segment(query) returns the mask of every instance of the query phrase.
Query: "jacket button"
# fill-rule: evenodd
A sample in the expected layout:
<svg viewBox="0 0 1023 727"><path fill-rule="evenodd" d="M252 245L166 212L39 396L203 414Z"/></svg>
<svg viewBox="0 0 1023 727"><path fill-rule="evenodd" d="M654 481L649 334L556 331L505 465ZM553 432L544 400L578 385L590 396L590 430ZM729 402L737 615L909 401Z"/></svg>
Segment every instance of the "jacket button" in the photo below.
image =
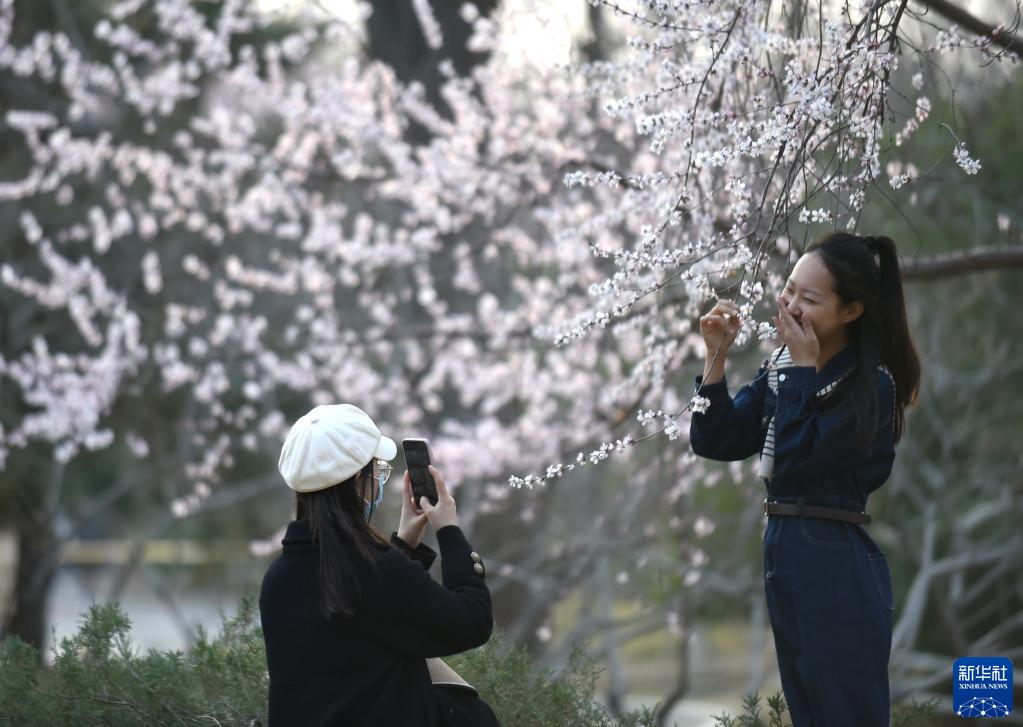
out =
<svg viewBox="0 0 1023 727"><path fill-rule="evenodd" d="M482 560L480 556L477 552L474 551L470 553L470 558L471 556L472 560L478 563Z"/></svg>
<svg viewBox="0 0 1023 727"><path fill-rule="evenodd" d="M482 575L484 572L484 566L480 563L478 562L474 564L474 569L477 573Z"/></svg>
<svg viewBox="0 0 1023 727"><path fill-rule="evenodd" d="M783 373L779 375L779 379L780 381L784 381L786 378L786 374Z"/></svg>

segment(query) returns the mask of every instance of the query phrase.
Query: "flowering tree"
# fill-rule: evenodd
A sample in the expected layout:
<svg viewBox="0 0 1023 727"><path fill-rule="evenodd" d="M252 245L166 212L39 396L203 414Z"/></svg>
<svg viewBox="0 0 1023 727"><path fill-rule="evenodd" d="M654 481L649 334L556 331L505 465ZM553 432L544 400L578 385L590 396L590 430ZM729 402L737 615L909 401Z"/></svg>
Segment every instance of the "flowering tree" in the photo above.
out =
<svg viewBox="0 0 1023 727"><path fill-rule="evenodd" d="M692 323L713 296L732 295L742 304L739 343L770 345L771 327L757 319L757 304L784 281L784 258L798 250L817 223L854 229L873 188L922 183L927 176L898 155L899 147L929 119L931 89L944 55L964 48L984 61L1014 59L1019 45L1011 29L961 17L930 35L908 2L775 6L746 2L598 4L632 37L619 55L565 69L514 68L500 49L504 16L461 6L470 49L490 54L471 68L441 62L436 87L400 82L390 67L357 56L354 28L317 10L284 19L237 0L210 6L182 0L125 0L106 7L81 34L23 23L13 0L0 0L0 76L3 80L5 137L17 150L0 185L3 235L0 456L6 494L21 503L22 564L8 630L38 638L42 601L58 559L60 538L73 535L90 514L143 487L177 519L281 484L271 464L292 420L313 404L355 400L393 433L428 435L450 481L473 484L459 490L460 510L490 555L498 604L514 637L547 639L550 606L579 585L598 596L571 639L615 625L626 635L667 626L684 637L699 600L749 589L755 578L725 579L737 562L711 562L699 542L715 530L715 516L691 505L694 488L712 486L725 474L679 445L694 403L685 364L706 352ZM627 482L559 521L551 516L560 488L537 488L560 476L577 493L614 454L629 464ZM136 458L110 486L83 500L72 495L75 463L107 449ZM610 589L651 586L650 565L669 575L669 587L637 616L620 623L610 617ZM425 1L410 4L428 47L443 47L445 28ZM981 169L953 125L954 160L969 175ZM928 275L945 260L906 265L906 275ZM906 88L896 87L900 63L915 63ZM732 478L746 481L751 470L735 464ZM744 518L738 531L754 533L757 519ZM665 553L665 530L676 547Z"/></svg>
<svg viewBox="0 0 1023 727"><path fill-rule="evenodd" d="M56 543L55 514L66 510L72 527L97 508L150 482L175 517L186 517L206 504L235 464L278 449L291 421L311 405L343 399L357 401L393 431L429 434L452 480L482 483L464 498L469 516L504 507L508 472L558 458L567 447L605 438L623 409L624 394L589 396L605 376L591 369L598 357L619 370L632 354L602 353L597 339L565 350L533 339L536 326L565 317L561 307L603 277L587 248L548 244L562 228L589 215L596 196L562 190L562 169L587 160L604 132L587 118L591 102L569 76L508 76L496 64L461 79L448 68L443 93L452 120L426 103L421 87L400 85L386 66L332 56L328 49L351 35L351 27L319 16L298 19L290 30L244 3L224 3L209 17L188 2L117 3L93 25L91 54L59 32L41 31L19 46L13 3L2 4L3 73L58 88L41 108L12 108L4 119L24 158L0 192L14 214L2 276L11 319L36 319L33 325L8 329L2 368L8 398L1 447L7 475L24 507L22 553ZM114 446L139 460L96 498L69 505L62 481L78 456ZM11 631L24 633L18 618L43 619L37 600L58 557L53 547L20 569ZM495 30L468 5L462 12L476 26L472 46L486 49ZM233 486L246 492L280 486L272 472ZM406 138L413 122L429 132L428 144Z"/></svg>

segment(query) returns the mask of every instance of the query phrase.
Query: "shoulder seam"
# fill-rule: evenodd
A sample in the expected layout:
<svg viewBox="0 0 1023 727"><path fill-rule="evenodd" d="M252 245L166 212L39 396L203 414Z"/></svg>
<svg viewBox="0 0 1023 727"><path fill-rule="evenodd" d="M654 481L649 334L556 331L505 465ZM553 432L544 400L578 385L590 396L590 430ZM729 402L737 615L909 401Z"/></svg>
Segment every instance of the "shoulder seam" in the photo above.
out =
<svg viewBox="0 0 1023 727"><path fill-rule="evenodd" d="M892 411L891 418L892 426L894 427L897 403L897 388L894 377L888 368L883 364L879 364L877 368L886 374L892 385Z"/></svg>

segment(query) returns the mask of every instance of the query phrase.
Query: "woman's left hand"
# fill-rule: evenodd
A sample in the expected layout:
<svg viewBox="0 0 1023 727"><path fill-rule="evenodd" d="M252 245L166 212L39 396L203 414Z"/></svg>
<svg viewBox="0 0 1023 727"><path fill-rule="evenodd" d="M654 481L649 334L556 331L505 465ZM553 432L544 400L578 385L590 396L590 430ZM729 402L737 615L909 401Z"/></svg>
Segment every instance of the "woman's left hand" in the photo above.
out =
<svg viewBox="0 0 1023 727"><path fill-rule="evenodd" d="M411 479L407 470L404 474L401 516L397 533L398 537L410 547L414 549L420 544L428 521L426 512L417 512L412 499Z"/></svg>
<svg viewBox="0 0 1023 727"><path fill-rule="evenodd" d="M773 316L776 328L787 346L794 365L803 366L815 366L820 353L820 344L813 329L805 315L797 322L778 298L778 315Z"/></svg>

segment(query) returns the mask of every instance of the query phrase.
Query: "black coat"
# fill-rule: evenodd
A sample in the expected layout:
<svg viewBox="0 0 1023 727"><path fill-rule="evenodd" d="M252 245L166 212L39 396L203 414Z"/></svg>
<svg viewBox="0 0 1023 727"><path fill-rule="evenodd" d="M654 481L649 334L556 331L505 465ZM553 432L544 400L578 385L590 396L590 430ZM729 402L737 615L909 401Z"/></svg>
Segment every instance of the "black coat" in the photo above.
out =
<svg viewBox="0 0 1023 727"><path fill-rule="evenodd" d="M425 663L427 657L443 657L480 646L488 640L493 626L490 592L485 582L485 568L458 526L446 526L436 533L442 557L442 586L427 573L437 553L423 544L413 551L392 533L391 546L371 544L378 570L376 574L351 543L349 556L362 585L362 601L353 618L325 620L319 606L319 552L306 520L289 522L281 554L269 565L263 579L259 604L269 672L269 727L309 726L430 727L440 724L440 706Z"/></svg>

